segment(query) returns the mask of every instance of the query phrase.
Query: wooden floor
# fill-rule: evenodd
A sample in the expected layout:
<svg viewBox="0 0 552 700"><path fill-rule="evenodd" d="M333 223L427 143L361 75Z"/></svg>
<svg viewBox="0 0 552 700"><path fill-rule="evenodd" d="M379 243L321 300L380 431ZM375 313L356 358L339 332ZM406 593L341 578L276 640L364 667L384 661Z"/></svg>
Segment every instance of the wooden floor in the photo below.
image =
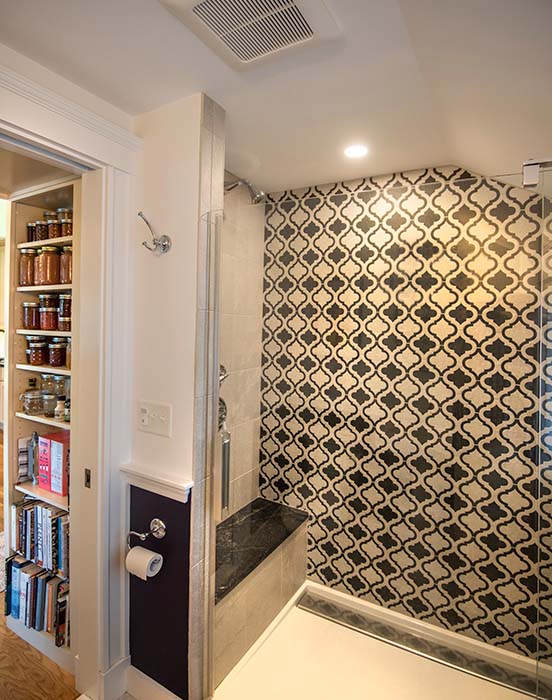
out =
<svg viewBox="0 0 552 700"><path fill-rule="evenodd" d="M75 700L80 694L74 689L74 677L63 670L27 643L7 629L4 614L4 593L0 597L0 700ZM3 471L2 467L3 457L1 448L2 434L0 431L0 513L2 517L0 521L0 530L3 529Z"/></svg>

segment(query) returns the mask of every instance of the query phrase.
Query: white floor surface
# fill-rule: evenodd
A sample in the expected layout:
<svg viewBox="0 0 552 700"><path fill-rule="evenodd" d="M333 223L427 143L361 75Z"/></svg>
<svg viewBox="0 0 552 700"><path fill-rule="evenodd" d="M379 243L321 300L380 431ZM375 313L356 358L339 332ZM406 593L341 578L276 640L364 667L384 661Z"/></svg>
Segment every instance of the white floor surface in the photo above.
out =
<svg viewBox="0 0 552 700"><path fill-rule="evenodd" d="M294 607L281 623L254 653L246 656L221 684L215 694L215 700L483 700L528 700L528 696L504 688L402 650Z"/></svg>

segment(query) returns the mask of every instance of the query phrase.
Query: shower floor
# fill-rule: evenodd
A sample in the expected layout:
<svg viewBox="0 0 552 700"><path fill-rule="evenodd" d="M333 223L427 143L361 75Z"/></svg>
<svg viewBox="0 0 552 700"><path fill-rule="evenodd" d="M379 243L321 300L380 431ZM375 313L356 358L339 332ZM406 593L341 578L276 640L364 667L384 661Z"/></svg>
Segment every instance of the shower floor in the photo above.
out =
<svg viewBox="0 0 552 700"><path fill-rule="evenodd" d="M271 633L229 674L216 691L215 700L313 700L337 700L343 698L353 698L361 700L472 700L529 700L529 696L457 670L386 643L302 609L294 607Z"/></svg>

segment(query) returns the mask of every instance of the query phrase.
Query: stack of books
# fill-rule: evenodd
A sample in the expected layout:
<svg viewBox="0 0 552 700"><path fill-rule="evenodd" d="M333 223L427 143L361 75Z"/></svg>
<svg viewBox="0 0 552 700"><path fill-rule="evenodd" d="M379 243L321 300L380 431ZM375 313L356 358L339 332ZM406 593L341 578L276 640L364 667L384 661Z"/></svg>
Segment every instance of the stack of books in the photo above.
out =
<svg viewBox="0 0 552 700"><path fill-rule="evenodd" d="M69 645L69 583L51 572L30 561L21 555L13 555L6 560L6 580L5 613L21 621L26 627L52 634L55 638L55 644L59 647Z"/></svg>
<svg viewBox="0 0 552 700"><path fill-rule="evenodd" d="M69 514L63 510L38 500L26 500L11 505L11 548L33 563L50 571L60 577L66 579L69 575Z"/></svg>

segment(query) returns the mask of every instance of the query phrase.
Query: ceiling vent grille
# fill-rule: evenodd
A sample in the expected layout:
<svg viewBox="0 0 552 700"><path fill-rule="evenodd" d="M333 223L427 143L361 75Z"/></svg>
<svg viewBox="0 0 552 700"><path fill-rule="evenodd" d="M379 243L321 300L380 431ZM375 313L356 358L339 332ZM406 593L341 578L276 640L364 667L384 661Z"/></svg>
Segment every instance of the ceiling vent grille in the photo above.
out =
<svg viewBox="0 0 552 700"><path fill-rule="evenodd" d="M164 5L225 60L234 67L244 69L281 51L305 45L314 45L335 37L342 33L323 0L201 0L160 0Z"/></svg>
<svg viewBox="0 0 552 700"><path fill-rule="evenodd" d="M286 47L310 40L314 35L314 30L293 0L204 0L194 7L193 11L242 62L252 61Z"/></svg>

